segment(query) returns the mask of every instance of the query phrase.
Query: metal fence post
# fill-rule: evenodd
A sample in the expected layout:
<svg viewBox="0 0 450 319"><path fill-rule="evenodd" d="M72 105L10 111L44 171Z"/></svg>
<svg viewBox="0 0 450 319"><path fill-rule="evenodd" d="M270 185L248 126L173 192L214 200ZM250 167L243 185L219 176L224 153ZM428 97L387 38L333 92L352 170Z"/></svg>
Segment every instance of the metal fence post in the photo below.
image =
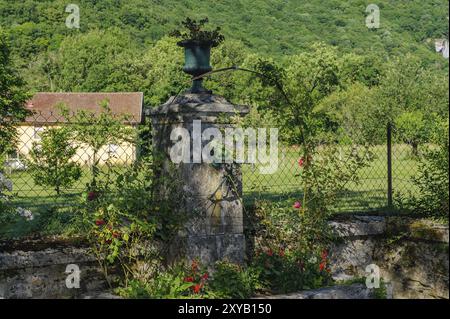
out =
<svg viewBox="0 0 450 319"><path fill-rule="evenodd" d="M387 127L387 170L388 194L387 192L388 209L392 209L393 207L393 200L392 195L393 195L392 174L392 126L391 122L388 122Z"/></svg>

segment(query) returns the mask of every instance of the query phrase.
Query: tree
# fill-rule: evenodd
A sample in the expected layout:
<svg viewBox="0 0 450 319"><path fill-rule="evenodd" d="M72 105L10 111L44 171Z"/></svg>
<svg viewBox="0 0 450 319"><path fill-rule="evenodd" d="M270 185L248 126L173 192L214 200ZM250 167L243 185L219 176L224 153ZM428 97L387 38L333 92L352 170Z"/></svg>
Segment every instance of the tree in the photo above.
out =
<svg viewBox="0 0 450 319"><path fill-rule="evenodd" d="M143 87L146 105L159 105L167 101L170 96L178 94L181 90L186 89L190 86L189 81L189 76L182 71L183 63L183 50L176 45L177 39L167 37L160 40L151 48L146 52L143 58L144 63L147 67L146 79L145 79Z"/></svg>
<svg viewBox="0 0 450 319"><path fill-rule="evenodd" d="M382 79L375 98L377 105L372 116L381 119L396 125L403 141L411 145L415 154L417 154L419 145L428 142L430 129L435 127L435 122L448 118L448 77L443 74L440 70L428 67L424 67L421 62L415 56L407 55L404 57L395 59L387 64L384 77Z"/></svg>
<svg viewBox="0 0 450 319"><path fill-rule="evenodd" d="M332 122L339 123L339 135L344 137L348 136L354 141L362 144L366 142L377 144L383 144L386 137L386 126L377 118L370 115L374 113L375 104L374 97L377 89L375 86L371 88L359 82L357 82L333 93L322 101L320 107L326 111Z"/></svg>
<svg viewBox="0 0 450 319"><path fill-rule="evenodd" d="M397 129L397 133L402 142L411 145L413 151L413 155L416 156L419 154L418 149L419 144L428 140L429 135L430 127L426 121L423 112L418 110L412 111L406 111L399 115L395 120L395 128Z"/></svg>
<svg viewBox="0 0 450 319"><path fill-rule="evenodd" d="M344 190L348 182L358 182L358 170L366 165L371 159L370 151L366 147L361 148L357 144L342 150L337 143L336 133L338 126L323 107L323 102L332 94L341 88L345 82L340 76L338 57L336 49L322 44L314 44L311 51L293 57L286 69L273 63L261 59L257 65L258 79L262 85L272 89L269 99L261 102L262 111L269 110L277 120L284 138L288 143L301 145L299 163L302 168L302 180L303 206L301 212L312 211L317 217L316 221L323 222L329 211L329 206L334 200L338 191Z"/></svg>
<svg viewBox="0 0 450 319"><path fill-rule="evenodd" d="M106 31L94 30L84 34L75 35L67 38L62 42L57 55L56 67L59 73L55 80L59 90L66 91L86 91L90 92L101 91L109 91L111 85L118 86L119 83L126 83L128 80L128 75L132 75L136 70L132 68L126 68L124 62L126 59L133 60L133 55L137 50L132 40L118 29L111 29ZM117 70L120 70L121 76L116 76Z"/></svg>
<svg viewBox="0 0 450 319"><path fill-rule="evenodd" d="M418 173L411 178L419 191L415 194L409 194L409 197L402 198L406 207L416 213L448 219L449 209L449 124L448 119L437 124L437 128L434 134L430 138L433 143L433 147L426 148L419 160L419 166Z"/></svg>
<svg viewBox="0 0 450 319"><path fill-rule="evenodd" d="M326 112L318 108L322 100L338 89L341 85L337 52L335 48L320 43L312 45L311 50L292 57L285 69L269 61L261 60L256 69L265 76L261 80L264 85L272 87L271 92L264 96L258 102L259 107L262 111L269 110L274 111L273 115L277 120L283 139L291 144L303 145L307 148L312 148L325 137L322 133L326 133L333 129Z"/></svg>
<svg viewBox="0 0 450 319"><path fill-rule="evenodd" d="M80 165L70 160L76 153L77 147L74 146L70 139L70 132L65 128L58 128L54 129L49 129L42 133L42 139L40 143L34 143L30 154L29 169L36 185L53 187L58 196L63 188L68 188L81 177L81 170Z"/></svg>
<svg viewBox="0 0 450 319"><path fill-rule="evenodd" d="M124 142L134 142L136 132L123 124L129 120L127 115L115 116L109 107L109 103L106 99L101 103L102 111L100 114L85 110L79 110L71 116L65 107L61 105L63 116L72 123L71 128L74 140L87 146L92 152L91 163L92 179L88 188L95 189L100 171L99 167L101 158L99 155L100 150L105 146L110 144L119 145Z"/></svg>
<svg viewBox="0 0 450 319"><path fill-rule="evenodd" d="M6 153L14 148L14 143L16 136L16 124L24 119L29 112L25 108L25 102L29 97L24 88L24 82L17 73L11 62L10 56L9 45L6 39L6 35L0 27L0 164L3 163L2 159Z"/></svg>

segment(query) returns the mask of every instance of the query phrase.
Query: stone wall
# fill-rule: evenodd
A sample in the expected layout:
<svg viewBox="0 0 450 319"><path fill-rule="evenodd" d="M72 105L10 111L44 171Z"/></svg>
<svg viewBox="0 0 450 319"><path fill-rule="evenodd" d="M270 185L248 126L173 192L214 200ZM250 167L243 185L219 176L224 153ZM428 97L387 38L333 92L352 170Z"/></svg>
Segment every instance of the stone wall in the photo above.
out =
<svg viewBox="0 0 450 319"><path fill-rule="evenodd" d="M360 216L352 216L331 222L339 238L332 250L331 267L333 276L337 281L365 277L366 265L373 264L379 266L381 276L391 289L393 298L449 298L449 227L427 220L404 217Z"/></svg>
<svg viewBox="0 0 450 319"><path fill-rule="evenodd" d="M94 293L106 289L107 285L94 257L90 255L88 247L82 242L52 239L44 240L29 240L0 242L0 298L80 298L86 293ZM70 289L66 287L66 267L70 264L76 264L80 271L80 289L74 288Z"/></svg>
<svg viewBox="0 0 450 319"><path fill-rule="evenodd" d="M400 217L363 216L348 216L331 222L339 238L331 252L331 267L333 276L338 282L365 277L365 269L368 264L375 264L380 267L381 276L388 286L389 296L396 298L449 298L449 232L448 227L425 220ZM82 298L96 296L108 288L95 259L89 252L87 245L80 240L70 240L47 239L45 240L28 240L0 242L0 298ZM356 295L360 298L368 298L367 291L357 285L351 288L343 288L319 291L317 296L311 292L303 292L285 297L290 298L349 298ZM79 266L81 273L80 289L67 289L65 282L67 277L66 268L70 264L75 264Z"/></svg>

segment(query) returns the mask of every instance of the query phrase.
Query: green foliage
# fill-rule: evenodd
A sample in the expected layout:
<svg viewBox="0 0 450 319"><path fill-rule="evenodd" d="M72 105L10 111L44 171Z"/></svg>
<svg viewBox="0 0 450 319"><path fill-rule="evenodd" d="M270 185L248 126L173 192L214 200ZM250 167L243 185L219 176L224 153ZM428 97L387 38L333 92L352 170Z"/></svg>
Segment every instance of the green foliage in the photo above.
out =
<svg viewBox="0 0 450 319"><path fill-rule="evenodd" d="M424 114L420 111L416 110L414 111L407 111L399 115L395 120L395 126L398 134L404 142L412 146L413 150L413 153L416 157L418 154L418 146L428 140L430 126L426 122L424 118Z"/></svg>
<svg viewBox="0 0 450 319"><path fill-rule="evenodd" d="M359 82L347 85L345 89L340 89L326 97L317 108L324 109L332 123L339 123L339 127L336 133L337 138L346 141L353 141L359 144L369 143L372 144L383 144L386 137L386 124L380 123L379 119L375 120L370 114L374 114L377 107L375 96L377 89L376 87L369 87Z"/></svg>
<svg viewBox="0 0 450 319"><path fill-rule="evenodd" d="M25 118L28 113L24 107L28 96L24 89L24 82L17 71L14 67L11 60L10 55L9 43L3 30L0 26L0 168L3 163L5 153L14 149L13 145L16 138L16 125Z"/></svg>
<svg viewBox="0 0 450 319"><path fill-rule="evenodd" d="M446 2L441 0L433 4L415 0L405 5L385 0L378 4L383 12L383 22L379 30L369 30L364 23L366 5L357 0L341 3L334 0L302 2L281 2L275 3L265 0L235 2L230 0L207 4L194 0L181 2L173 0L151 1L130 0L125 2L112 0L98 1L83 0L79 2L81 17L80 29L68 29L64 24L68 14L63 11L67 4L62 0L46 1L29 0L18 2L0 0L0 25L5 28L12 43L12 53L31 89L42 91L144 91L147 105L159 104L188 85L177 80L186 76L181 72L182 50L174 47L163 52L153 49L175 27L182 16L192 17L189 24L194 32L199 26L193 22L208 16L213 24L220 26L228 41L242 43L241 54L273 59L289 64L292 56L309 50L310 45L319 41L335 47L339 53L346 56L341 65L341 78L349 78L369 86L378 85L382 72L381 67L387 60L397 56L407 60L413 54L427 66L436 66L440 71L448 66L448 62L434 52L433 39L443 37L447 32L448 7ZM255 88L246 88L244 79L237 86L237 92L233 97L248 99L241 94ZM159 69L161 65L168 65L167 72ZM232 75L231 82L240 82L238 78ZM154 73L155 77L147 79L148 73ZM176 72L172 72L172 65L177 65ZM149 63L162 59L161 64ZM222 80L230 77L219 75ZM219 66L216 59L213 66Z"/></svg>
<svg viewBox="0 0 450 319"><path fill-rule="evenodd" d="M373 294L375 299L387 299L387 288L386 284L382 278L380 280L380 284L379 288L374 288Z"/></svg>
<svg viewBox="0 0 450 319"><path fill-rule="evenodd" d="M256 207L253 234L257 243L254 248L258 253L254 260L263 282L271 289L285 292L306 288L314 288L328 283L331 279L326 270L328 253L325 249L333 238L328 223L331 208L339 192L345 189L349 182L358 182L358 170L366 166L373 159L368 146L356 145L351 136L339 129L339 123L333 123L332 112L323 106L328 97L350 85L353 80L353 72L342 72L340 60L335 48L320 44L312 46L311 51L292 57L289 65L284 67L260 59L256 67L260 84L272 92L266 102L262 101L257 105L262 113L268 110L281 129L284 140L290 144L301 145L298 163L302 170L299 197L302 196L302 201L297 200L291 208L264 203ZM278 254L273 252L280 250Z"/></svg>
<svg viewBox="0 0 450 319"><path fill-rule="evenodd" d="M179 30L175 30L171 32L171 36L180 38L184 41L194 41L202 43L209 43L213 47L217 46L225 40L224 36L220 32L221 28L216 26L216 29L210 31L208 30L201 30L209 20L208 18L204 18L198 21L198 22L194 19L188 17L180 23L187 29L187 32L183 32Z"/></svg>
<svg viewBox="0 0 450 319"><path fill-rule="evenodd" d="M359 170L369 165L373 158L370 148L353 145L344 147L337 145L328 145L325 147L316 149L303 159L305 162L302 174L303 192L303 208L305 212L326 216L334 204L337 194L345 190L349 183L359 183L359 178L358 174Z"/></svg>
<svg viewBox="0 0 450 319"><path fill-rule="evenodd" d="M111 91L112 89L129 90L136 89L133 82L138 78L141 83L144 76L134 62L135 57L139 54L139 50L133 46L129 37L122 32L116 29L106 30L93 30L88 33L75 35L66 38L62 41L56 56L55 65L50 65L58 71L54 76L54 81L58 89L65 91L85 91L92 92Z"/></svg>
<svg viewBox="0 0 450 319"><path fill-rule="evenodd" d="M0 172L0 224L5 224L11 219L11 215L13 210L12 206L10 205L9 198L5 193L5 191L11 191L12 189L12 182L9 180Z"/></svg>
<svg viewBox="0 0 450 319"><path fill-rule="evenodd" d="M380 82L377 92L376 99L378 106L375 114L371 114L374 118L381 117L393 123L398 116L404 112L415 111L419 110L424 114L437 115L443 118L448 117L448 75L437 68L429 67L425 67L422 62L415 56L409 54L404 57L392 59L385 67L384 75Z"/></svg>
<svg viewBox="0 0 450 319"><path fill-rule="evenodd" d="M95 190L97 178L99 174L99 165L102 158L98 155L101 148L110 144L119 145L125 142L134 142L136 133L131 127L127 127L124 123L129 120L127 114L119 115L114 115L109 107L109 101L105 100L101 104L102 111L98 115L93 112L81 109L74 114L69 114L68 110L64 105L60 105L61 111L68 122L73 123L70 127L73 140L89 147L92 152L91 161L92 179L89 187ZM107 160L103 159L106 163L112 158L108 156Z"/></svg>
<svg viewBox="0 0 450 319"><path fill-rule="evenodd" d="M238 265L225 261L220 261L215 264L215 270L212 277L207 287L207 292L209 297L220 298L247 298L252 297L255 293L256 289L260 288L259 279L259 274L254 268L250 267L244 268Z"/></svg>
<svg viewBox="0 0 450 319"><path fill-rule="evenodd" d="M179 93L181 89L189 87L189 76L181 71L183 66L183 50L176 46L176 38L170 38L166 37L159 41L145 53L142 59L146 71L145 76L145 80L140 90L143 90L146 105L156 106L166 102L171 95L175 95Z"/></svg>
<svg viewBox="0 0 450 319"><path fill-rule="evenodd" d="M289 144L303 145L307 151L311 150L321 143L335 139L340 124L333 121L328 109L324 107L326 99L332 94L345 88L352 79L349 70L344 73L341 69L343 59L337 53L336 48L319 43L311 46L310 50L290 58L289 65L281 66L269 61L260 60L255 69L263 75L259 78L263 87L267 87L272 92L268 97L263 96L257 104L262 113L267 110L272 111L271 115L276 119L277 126L281 128L281 137Z"/></svg>
<svg viewBox="0 0 450 319"><path fill-rule="evenodd" d="M255 254L250 265L257 271L261 285L271 290L283 292L290 292L302 289L315 288L329 282L327 256L328 258L327 247L333 239L326 219L327 215L319 212L299 213L296 208L287 208L278 204L262 201L256 203L253 217L246 223L253 227L246 229L247 237L254 239L255 245L252 250Z"/></svg>
<svg viewBox="0 0 450 319"><path fill-rule="evenodd" d="M42 133L42 139L40 143L33 142L33 147L30 153L30 160L28 163L33 179L37 185L53 187L58 196L64 188L68 188L81 177L81 170L80 165L75 162L71 161L72 157L76 154L77 147L73 146L73 142L70 138L70 132L64 128L59 128L55 129L48 129Z"/></svg>
<svg viewBox="0 0 450 319"><path fill-rule="evenodd" d="M318 253L294 251L281 249L277 252L269 248L258 252L252 263L252 267L256 269L262 286L267 288L274 292L285 293L308 289L314 289L331 283L332 282L328 266L327 253L325 249L322 254Z"/></svg>
<svg viewBox="0 0 450 319"><path fill-rule="evenodd" d="M163 197L160 191L157 198L153 190L157 184L153 169L153 157L150 155L142 158L126 169L110 174L99 176L94 188L90 185L82 200L78 209L81 213L78 220L73 221L79 225L80 232L88 237L93 251L103 269L106 278L112 285L112 279L108 270L115 265L121 269L124 278L121 284L126 288L131 281L136 280L148 282L148 276L153 275L160 265L161 260L165 255L164 251L173 241L189 215L177 208L177 204L183 194L173 194L170 186L164 188L171 197Z"/></svg>
<svg viewBox="0 0 450 319"><path fill-rule="evenodd" d="M341 88L343 81L340 77L338 57L334 48L328 47L320 44L312 46L312 51L293 57L289 66L284 68L267 61L260 60L257 66L260 75L258 79L262 85L272 91L271 97L265 105L263 101L259 106L263 112L268 109L282 131L282 135L288 143L301 145L301 154L299 160L303 169L302 176L303 203L302 212L316 213L324 218L328 210L326 206L332 203L336 194L350 181L357 181L357 171L366 165L372 159L368 147L357 147L348 134L338 134L338 124L332 122L332 118L323 107L323 101L334 92ZM347 138L346 143L352 145L345 151L335 143L343 138L338 135L343 135Z"/></svg>
<svg viewBox="0 0 450 319"><path fill-rule="evenodd" d="M318 39L335 46L346 52L353 51L362 55L370 51L378 51L382 55L403 55L409 52L414 52L424 60L431 62L441 60L433 51L429 39L440 38L448 34L447 27L448 6L446 1L425 2L417 0L410 1L406 4L384 0L377 2L382 12L382 22L379 29L369 30L364 24L366 3L356 0L344 2L333 0L317 1L299 1L295 2L258 0L254 1L240 1L226 0L218 2L207 3L197 0L175 1L177 0L151 1L131 0L125 2L113 0L95 1L81 0L77 3L80 7L81 17L80 30L66 28L65 21L68 14L64 12L67 2L60 0L28 0L17 2L2 0L0 4L0 25L10 28L15 46L14 50L26 60L38 53L56 49L66 35L86 32L98 28L117 28L132 36L132 40L139 45L146 45L158 40L175 28L181 17L186 16L197 18L208 16L213 24L222 26L223 32L228 39L242 40L254 52L259 52L276 57L297 53Z"/></svg>
<svg viewBox="0 0 450 319"><path fill-rule="evenodd" d="M189 267L185 262L176 263L175 265L167 267L161 267L151 273L147 280L132 280L127 287L117 289L118 293L127 298L160 298L164 299L197 298L204 296L205 292L205 286L208 280L208 274L204 269L200 269L197 261L193 261Z"/></svg>
<svg viewBox="0 0 450 319"><path fill-rule="evenodd" d="M419 159L419 173L412 179L419 190L419 195L415 196L408 194L402 194L399 204L415 213L447 219L449 212L449 149L448 120L440 126L440 131L438 131L431 141L437 144L431 146L423 152L423 154Z"/></svg>
<svg viewBox="0 0 450 319"><path fill-rule="evenodd" d="M171 271L162 272L155 275L155 277L146 287L146 294L147 298L175 299L184 298L190 298L190 288L192 287L192 283L184 281L185 276L184 271L176 269L172 269Z"/></svg>

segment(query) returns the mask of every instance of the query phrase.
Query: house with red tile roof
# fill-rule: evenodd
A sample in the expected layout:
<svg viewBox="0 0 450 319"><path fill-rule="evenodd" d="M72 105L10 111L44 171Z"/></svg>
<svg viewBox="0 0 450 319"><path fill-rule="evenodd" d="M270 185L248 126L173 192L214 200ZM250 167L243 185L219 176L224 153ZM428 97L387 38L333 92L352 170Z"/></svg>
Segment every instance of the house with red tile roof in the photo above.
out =
<svg viewBox="0 0 450 319"><path fill-rule="evenodd" d="M143 92L100 93L37 93L27 102L26 106L32 113L18 127L18 140L17 151L9 155L8 162L15 163L16 168L20 168L22 158L27 157L34 144L38 144L41 138L41 133L50 127L58 127L64 125L69 125L67 118L62 115L60 106L63 106L70 114L74 114L80 110L86 110L91 115L99 114L104 110L102 106L106 101L108 106L113 114L125 118L124 124L133 127L135 127L143 121ZM132 163L136 157L136 146L129 142L118 145L105 145L99 153L101 155L100 164L108 162L115 164L123 164ZM89 165L92 160L92 151L88 146L78 145L77 153L74 157L73 160L83 165Z"/></svg>

